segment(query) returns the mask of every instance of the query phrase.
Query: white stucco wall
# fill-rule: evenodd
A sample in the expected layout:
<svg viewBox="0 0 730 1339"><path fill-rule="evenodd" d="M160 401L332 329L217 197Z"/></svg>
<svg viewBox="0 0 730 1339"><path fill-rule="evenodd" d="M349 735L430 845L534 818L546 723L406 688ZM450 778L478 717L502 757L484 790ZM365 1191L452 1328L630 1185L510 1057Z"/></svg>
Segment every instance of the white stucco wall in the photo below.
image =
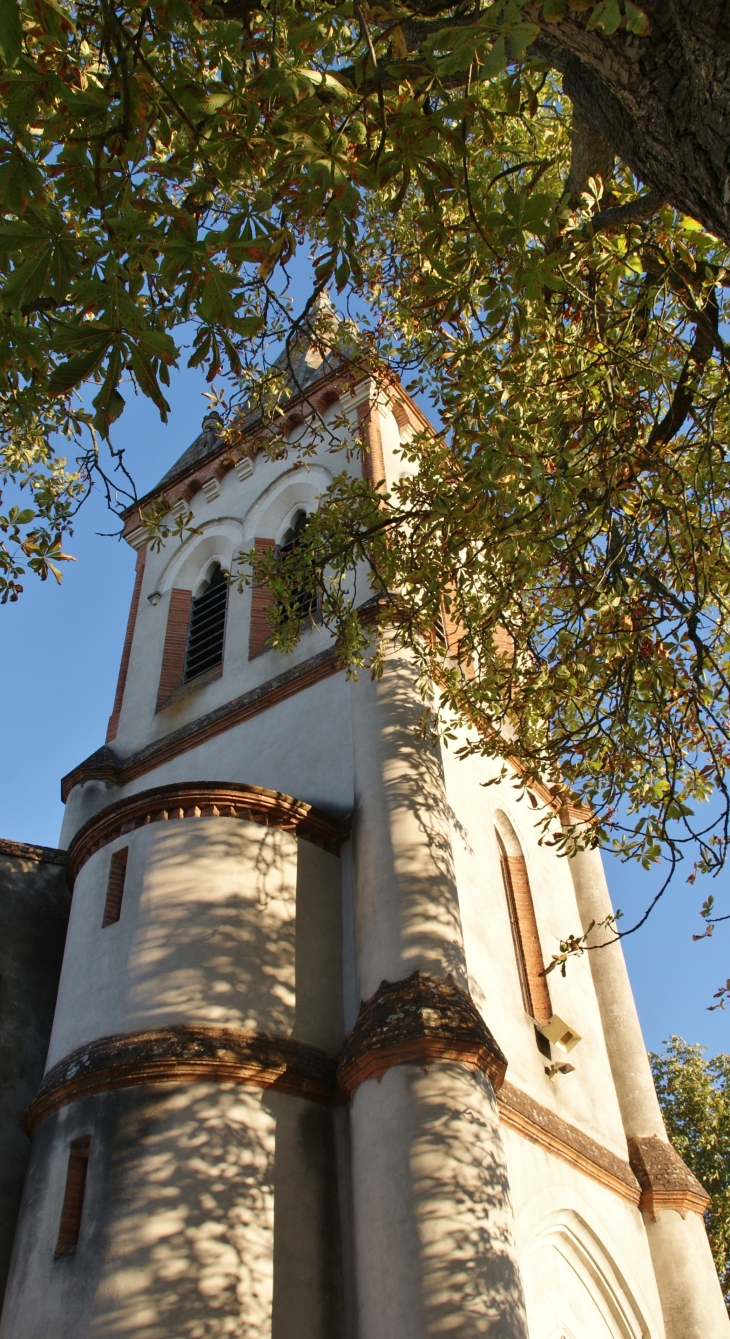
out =
<svg viewBox="0 0 730 1339"><path fill-rule="evenodd" d="M341 888L338 858L277 829L229 818L202 818L153 823L109 844L90 858L76 879L68 938L48 1059L48 1068L84 1043L103 1036L178 1023L205 1023L297 1037L336 1050L342 1040L340 949ZM120 921L101 929L111 855L122 846L130 847Z"/></svg>

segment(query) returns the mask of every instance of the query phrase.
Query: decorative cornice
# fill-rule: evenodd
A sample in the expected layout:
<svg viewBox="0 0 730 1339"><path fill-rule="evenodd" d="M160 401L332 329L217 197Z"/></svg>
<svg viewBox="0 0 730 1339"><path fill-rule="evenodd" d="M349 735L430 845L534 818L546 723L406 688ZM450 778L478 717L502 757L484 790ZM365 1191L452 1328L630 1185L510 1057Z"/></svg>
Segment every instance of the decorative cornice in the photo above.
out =
<svg viewBox="0 0 730 1339"><path fill-rule="evenodd" d="M509 1083L505 1083L497 1096L502 1123L633 1204L639 1205L640 1188L631 1166L624 1160Z"/></svg>
<svg viewBox="0 0 730 1339"><path fill-rule="evenodd" d="M383 982L372 996L362 1003L356 1023L343 1051L338 1070L338 1083L351 1096L360 1084L370 1078L378 1078L394 1065L411 1064L426 1067L438 1061L454 1061L486 1072L496 1091L503 1083L507 1062L471 999L454 981L451 975L434 979L415 970L407 979L396 982Z"/></svg>
<svg viewBox="0 0 730 1339"><path fill-rule="evenodd" d="M61 781L61 796L65 804L73 787L94 780L120 787L170 761L185 752L275 706L290 697L339 672L342 668L337 657L337 645L332 645L325 650L259 685L238 697L121 759L109 746L103 746L66 775ZM386 596L373 596L357 609L362 621L368 624L374 623L394 598Z"/></svg>
<svg viewBox="0 0 730 1339"><path fill-rule="evenodd" d="M194 782L165 785L123 798L94 815L76 834L68 850L69 879L72 886L80 869L93 854L118 837L152 823L180 819L208 817L231 817L289 831L335 854L349 835L349 819L340 820L287 795L256 786L222 782Z"/></svg>
<svg viewBox="0 0 730 1339"><path fill-rule="evenodd" d="M50 1069L24 1119L29 1136L48 1115L77 1100L118 1088L161 1083L216 1082L273 1089L326 1106L340 1105L365 1078L378 1077L394 1064L410 1063L425 1067L439 1061L453 1060L487 1072L495 1085L501 1084L497 1099L502 1123L653 1217L663 1208L702 1213L710 1199L671 1146L655 1138L629 1141L631 1165L501 1078L506 1063L469 998L450 979L436 980L415 973L403 983L385 983L365 1005L340 1059L307 1043L265 1034L209 1025L176 1025L101 1038L80 1047ZM370 1043L363 1049L355 1037L368 1009ZM390 1020L384 1011L394 1008L396 1016Z"/></svg>
<svg viewBox="0 0 730 1339"><path fill-rule="evenodd" d="M662 1209L674 1209L684 1218L688 1210L702 1215L710 1202L710 1197L671 1144L655 1136L629 1138L628 1143L630 1164L641 1188L639 1207L655 1221Z"/></svg>
<svg viewBox="0 0 730 1339"><path fill-rule="evenodd" d="M66 866L66 852L58 849L15 841L10 839L0 839L0 856L7 856L63 866Z"/></svg>
<svg viewBox="0 0 730 1339"><path fill-rule="evenodd" d="M250 456L258 454L263 448L264 442L274 437L286 436L304 420L304 414L324 393L337 391L336 397L369 375L361 363L350 362L346 364L340 363L315 379L280 405L274 418L266 425L258 414L237 428L235 442L229 434L222 435L203 458L190 462L165 478L164 488L159 485L121 513L125 522L124 535L131 542L140 528L139 519L145 507L162 495L172 503L183 493L192 496L190 485L192 480L200 488L211 477L220 477L220 471L215 467L230 456L230 468L235 468L236 453L243 451Z"/></svg>
<svg viewBox="0 0 730 1339"><path fill-rule="evenodd" d="M338 672L341 668L337 661L336 647L332 646L216 709L122 759L107 746L99 749L65 776L61 784L61 793L64 804L73 787L91 780L122 786L212 738L269 709L293 695Z"/></svg>
<svg viewBox="0 0 730 1339"><path fill-rule="evenodd" d="M48 1071L25 1117L25 1127L30 1137L45 1117L76 1100L117 1088L160 1083L215 1082L269 1088L328 1106L336 1100L335 1076L336 1058L321 1049L294 1040L231 1028L200 1025L180 1025L101 1038L77 1049Z"/></svg>

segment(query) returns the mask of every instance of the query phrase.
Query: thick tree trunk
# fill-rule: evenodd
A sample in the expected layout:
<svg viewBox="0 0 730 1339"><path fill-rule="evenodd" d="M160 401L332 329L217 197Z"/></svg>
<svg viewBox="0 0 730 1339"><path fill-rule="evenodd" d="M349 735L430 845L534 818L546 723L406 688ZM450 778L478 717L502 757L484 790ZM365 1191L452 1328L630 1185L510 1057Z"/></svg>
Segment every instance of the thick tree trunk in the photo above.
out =
<svg viewBox="0 0 730 1339"><path fill-rule="evenodd" d="M718 0L640 0L652 26L644 38L621 29L609 37L600 30L587 31L586 25L590 12L570 14L556 23L546 23L538 6L527 6L527 14L542 26L534 49L562 72L565 92L637 177L675 207L694 218L719 237L730 242L730 4Z"/></svg>

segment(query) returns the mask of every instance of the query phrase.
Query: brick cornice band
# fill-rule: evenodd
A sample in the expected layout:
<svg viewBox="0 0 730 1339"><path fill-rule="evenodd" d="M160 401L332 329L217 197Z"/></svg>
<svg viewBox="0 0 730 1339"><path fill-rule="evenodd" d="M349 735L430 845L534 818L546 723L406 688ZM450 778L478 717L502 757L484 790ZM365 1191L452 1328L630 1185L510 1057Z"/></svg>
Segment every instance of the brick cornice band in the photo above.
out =
<svg viewBox="0 0 730 1339"><path fill-rule="evenodd" d="M439 1061L455 1061L487 1073L496 1091L503 1083L507 1062L471 999L450 977L433 978L416 971L406 979L396 982L383 982L373 996L362 1004L356 1023L343 1051L338 1071L338 1083L351 1096L360 1084L369 1078L378 1078L394 1065L411 1064L425 1067Z"/></svg>
<svg viewBox="0 0 730 1339"><path fill-rule="evenodd" d="M497 1097L502 1123L591 1178L635 1205L639 1204L640 1188L631 1166L627 1162L506 1081Z"/></svg>
<svg viewBox="0 0 730 1339"><path fill-rule="evenodd" d="M702 1215L710 1202L710 1197L673 1147L656 1136L629 1138L628 1142L630 1163L641 1189L639 1207L655 1221L662 1209L674 1209L684 1218L688 1210Z"/></svg>
<svg viewBox="0 0 730 1339"><path fill-rule="evenodd" d="M182 1025L104 1037L79 1048L50 1069L26 1114L25 1126L30 1137L45 1117L76 1100L116 1088L161 1083L205 1082L229 1083L272 1089L328 1106L336 1100L336 1057L303 1042L230 1028L201 1025Z"/></svg>
<svg viewBox="0 0 730 1339"><path fill-rule="evenodd" d="M60 785L64 804L73 787L91 780L100 780L107 784L123 785L159 767L185 752L275 706L289 697L338 672L342 668L337 659L337 648L332 646L203 716L124 758L120 757L107 747L101 748L67 774Z"/></svg>
<svg viewBox="0 0 730 1339"><path fill-rule="evenodd" d="M229 783L200 782L196 783L176 783L151 789L119 800L92 817L77 833L68 851L67 866L70 881L72 885L80 869L94 853L118 837L152 823L179 819L209 817L231 817L293 832L316 845L337 854L349 834L349 820L339 820L300 800L257 786Z"/></svg>

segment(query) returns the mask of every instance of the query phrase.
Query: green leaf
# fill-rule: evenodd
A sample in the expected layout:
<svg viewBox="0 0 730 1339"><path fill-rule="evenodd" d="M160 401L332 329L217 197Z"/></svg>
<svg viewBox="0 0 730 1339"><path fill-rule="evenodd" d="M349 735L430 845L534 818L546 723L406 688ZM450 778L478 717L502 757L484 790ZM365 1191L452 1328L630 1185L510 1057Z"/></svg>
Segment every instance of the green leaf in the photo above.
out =
<svg viewBox="0 0 730 1339"><path fill-rule="evenodd" d="M480 67L479 78L490 79L499 73L505 68L506 62L505 39L501 35L494 43L484 62Z"/></svg>
<svg viewBox="0 0 730 1339"><path fill-rule="evenodd" d="M65 395L83 383L97 370L102 362L109 344L109 338L104 336L103 343L101 339L84 353L69 358L54 369L49 379L49 390L52 395Z"/></svg>
<svg viewBox="0 0 730 1339"><path fill-rule="evenodd" d="M644 36L648 35L651 26L648 18L642 9L632 3L631 0L625 0L626 22L626 26L627 30L640 36Z"/></svg>
<svg viewBox="0 0 730 1339"><path fill-rule="evenodd" d="M23 33L17 0L0 0L0 61L5 68L12 69L16 64L21 54Z"/></svg>
<svg viewBox="0 0 730 1339"><path fill-rule="evenodd" d="M607 35L611 35L619 28L621 21L621 13L618 0L603 0L595 7L586 25L588 31L597 28L602 28Z"/></svg>
<svg viewBox="0 0 730 1339"><path fill-rule="evenodd" d="M14 270L2 290L3 306L7 309L19 308L26 303L32 303L41 293L47 278L53 254L51 247L47 247L24 265Z"/></svg>

